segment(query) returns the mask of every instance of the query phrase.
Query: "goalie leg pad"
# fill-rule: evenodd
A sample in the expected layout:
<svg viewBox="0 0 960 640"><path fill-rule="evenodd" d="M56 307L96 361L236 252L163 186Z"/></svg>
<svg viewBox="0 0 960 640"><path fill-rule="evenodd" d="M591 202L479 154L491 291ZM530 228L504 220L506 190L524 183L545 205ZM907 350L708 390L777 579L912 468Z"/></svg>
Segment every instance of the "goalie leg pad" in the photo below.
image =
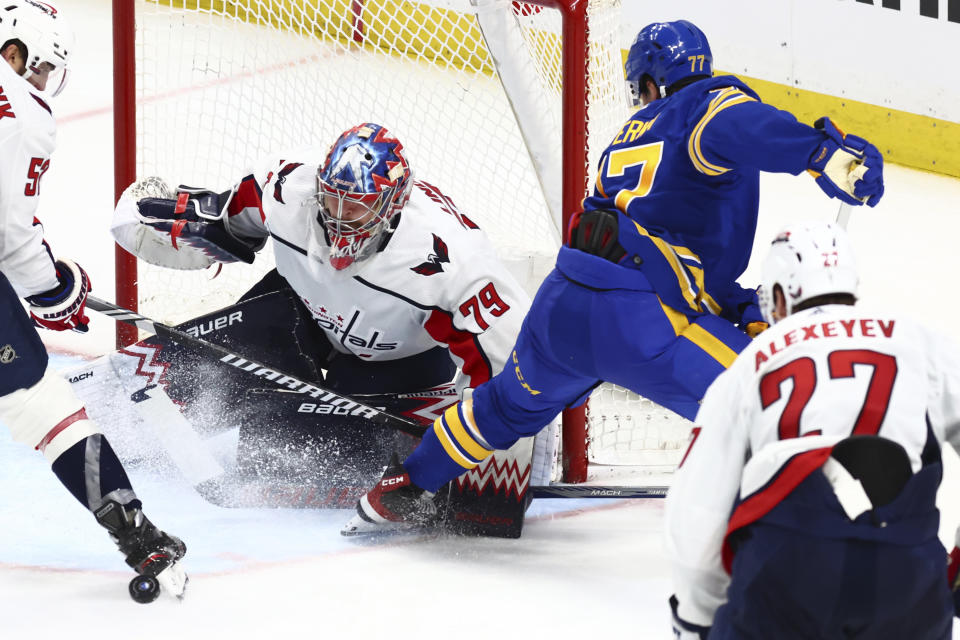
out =
<svg viewBox="0 0 960 640"><path fill-rule="evenodd" d="M362 488L382 473L383 462L393 451L408 452L414 445L411 437L371 422L366 410L353 403L336 399L326 400L291 391L256 389L247 392L237 444L237 474L246 480L311 488L324 495L333 490Z"/></svg>
<svg viewBox="0 0 960 640"><path fill-rule="evenodd" d="M507 450L498 450L474 469L461 475L454 480L445 496L445 507L441 512L444 530L464 535L516 538L521 537L525 512L530 503L529 489L534 438L523 438Z"/></svg>

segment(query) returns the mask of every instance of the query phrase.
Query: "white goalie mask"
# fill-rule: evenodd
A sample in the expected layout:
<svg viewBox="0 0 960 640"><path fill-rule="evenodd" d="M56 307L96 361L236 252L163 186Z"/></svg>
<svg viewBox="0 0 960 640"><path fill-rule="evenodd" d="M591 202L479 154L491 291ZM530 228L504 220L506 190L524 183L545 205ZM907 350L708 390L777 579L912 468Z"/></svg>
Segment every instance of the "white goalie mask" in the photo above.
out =
<svg viewBox="0 0 960 640"><path fill-rule="evenodd" d="M26 69L21 76L50 97L56 97L65 87L68 76L68 61L74 46L75 38L73 31L57 8L49 2L38 0L10 0L0 5L0 44L13 40L19 40L26 48Z"/></svg>
<svg viewBox="0 0 960 640"><path fill-rule="evenodd" d="M778 233L763 264L761 286L758 293L760 308L765 320L772 324L776 321L773 316L775 306L773 292L777 285L783 290L787 316L800 304L815 297L830 294L847 294L857 296L858 276L851 244L845 230L831 223L801 223L787 226Z"/></svg>

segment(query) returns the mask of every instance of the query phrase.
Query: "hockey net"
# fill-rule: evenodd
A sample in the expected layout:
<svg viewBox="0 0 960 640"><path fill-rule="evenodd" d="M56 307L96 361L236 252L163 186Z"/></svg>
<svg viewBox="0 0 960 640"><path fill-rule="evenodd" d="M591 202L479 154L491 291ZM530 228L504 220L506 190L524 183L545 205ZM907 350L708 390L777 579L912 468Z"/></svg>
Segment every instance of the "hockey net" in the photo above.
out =
<svg viewBox="0 0 960 640"><path fill-rule="evenodd" d="M120 169L129 179L162 176L169 182L226 191L263 155L306 145L328 146L342 131L366 120L385 124L404 144L415 176L439 187L489 235L503 258L532 295L553 262L562 233L562 213L578 206L601 152L627 116L622 76L619 0L539 0L535 3L485 0L136 0L134 48L135 102L136 164ZM664 471L674 467L689 426L668 412L624 390L605 384L593 396L587 414L590 457L598 464ZM118 269L118 300L135 295L141 313L172 324L229 305L274 265L268 245L253 265L225 265L221 271L175 272L139 263L137 273ZM569 143L571 130L586 130L585 150ZM583 88L570 98L574 85Z"/></svg>

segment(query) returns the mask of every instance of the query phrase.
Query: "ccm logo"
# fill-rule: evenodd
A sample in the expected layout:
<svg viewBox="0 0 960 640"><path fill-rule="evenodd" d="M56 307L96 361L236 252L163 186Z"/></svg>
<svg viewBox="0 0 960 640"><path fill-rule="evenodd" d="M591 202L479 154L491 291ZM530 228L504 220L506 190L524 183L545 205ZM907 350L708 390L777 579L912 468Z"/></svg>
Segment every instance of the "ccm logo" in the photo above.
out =
<svg viewBox="0 0 960 640"><path fill-rule="evenodd" d="M381 481L381 486L387 487L399 484L403 484L405 481L405 475L396 477L385 479Z"/></svg>

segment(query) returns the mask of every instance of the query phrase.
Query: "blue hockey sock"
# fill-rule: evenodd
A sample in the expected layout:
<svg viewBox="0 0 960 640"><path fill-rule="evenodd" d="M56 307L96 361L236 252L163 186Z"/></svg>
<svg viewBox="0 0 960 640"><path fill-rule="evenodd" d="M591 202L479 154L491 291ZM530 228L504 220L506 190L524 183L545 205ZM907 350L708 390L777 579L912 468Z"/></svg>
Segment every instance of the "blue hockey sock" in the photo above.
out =
<svg viewBox="0 0 960 640"><path fill-rule="evenodd" d="M480 435L472 418L472 405L469 401L460 403L447 409L442 416L435 421L433 426L424 436L417 448L404 462L404 466L415 484L428 491L435 492L452 479L475 467L492 453L492 448Z"/></svg>
<svg viewBox="0 0 960 640"><path fill-rule="evenodd" d="M94 434L76 443L57 458L52 465L52 470L62 483L78 501L91 511L95 511L108 500L114 500L119 503L125 505L135 502L134 506L141 506L122 465L106 438L103 434Z"/></svg>

